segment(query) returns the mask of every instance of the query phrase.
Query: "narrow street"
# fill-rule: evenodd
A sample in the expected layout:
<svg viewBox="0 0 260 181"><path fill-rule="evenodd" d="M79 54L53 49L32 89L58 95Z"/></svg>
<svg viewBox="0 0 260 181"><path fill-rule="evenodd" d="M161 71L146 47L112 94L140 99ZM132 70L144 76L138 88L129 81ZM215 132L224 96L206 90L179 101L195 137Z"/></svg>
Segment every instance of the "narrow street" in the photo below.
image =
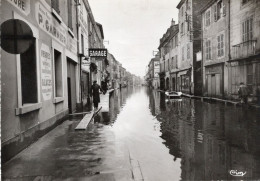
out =
<svg viewBox="0 0 260 181"><path fill-rule="evenodd" d="M109 112L99 113L85 131L75 131L74 129L83 116L71 117L67 120L2 166L3 180L121 180L134 180L141 179L150 181L185 180L238 179L230 174L231 169L240 172L247 172L242 179L260 179L259 169L260 165L260 133L259 112L240 107L228 106L218 103L211 103L185 98L167 101L162 93L142 87L133 88L129 87L118 90L111 94ZM134 173L137 162L139 175Z"/></svg>

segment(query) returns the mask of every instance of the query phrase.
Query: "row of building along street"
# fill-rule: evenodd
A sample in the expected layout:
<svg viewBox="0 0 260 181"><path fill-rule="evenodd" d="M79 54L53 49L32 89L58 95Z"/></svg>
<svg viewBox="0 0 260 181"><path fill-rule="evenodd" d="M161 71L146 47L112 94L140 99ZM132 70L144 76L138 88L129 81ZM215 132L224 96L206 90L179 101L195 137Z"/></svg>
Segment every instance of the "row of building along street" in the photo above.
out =
<svg viewBox="0 0 260 181"><path fill-rule="evenodd" d="M260 2L256 0L181 0L177 6L178 14L178 20L172 20L170 26L159 41L158 52L150 61L145 78L149 86L163 90L180 91L187 94L226 99L239 99L238 90L241 82L248 87L250 94L248 98L249 102L260 102L260 61L259 57L260 49L260 23Z"/></svg>
<svg viewBox="0 0 260 181"><path fill-rule="evenodd" d="M110 89L115 89L140 83L140 78L133 75L125 69L119 61L105 48L104 41L105 36L102 24L96 22L89 4L87 0L68 0L64 1L54 0L21 0L17 1L3 0L1 3L1 35L2 41L1 60L2 110L1 132L2 150L2 161L8 160L39 138L56 125L68 114L79 110L90 102L90 87L95 79L100 86L103 81L107 83Z"/></svg>

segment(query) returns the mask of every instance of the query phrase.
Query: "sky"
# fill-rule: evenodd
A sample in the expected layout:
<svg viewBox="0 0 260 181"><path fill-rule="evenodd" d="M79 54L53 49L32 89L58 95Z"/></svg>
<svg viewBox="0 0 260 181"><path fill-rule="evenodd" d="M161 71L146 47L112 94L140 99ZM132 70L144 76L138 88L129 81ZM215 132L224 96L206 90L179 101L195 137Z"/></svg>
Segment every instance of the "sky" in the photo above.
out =
<svg viewBox="0 0 260 181"><path fill-rule="evenodd" d="M138 76L144 76L146 72L148 63L153 57L153 51L158 51L159 43L160 39L170 26L172 18L178 24L178 10L176 7L181 0L89 0L90 5L96 22L102 24L104 33L104 45L112 55L113 54L117 61L119 61L126 70Z"/></svg>

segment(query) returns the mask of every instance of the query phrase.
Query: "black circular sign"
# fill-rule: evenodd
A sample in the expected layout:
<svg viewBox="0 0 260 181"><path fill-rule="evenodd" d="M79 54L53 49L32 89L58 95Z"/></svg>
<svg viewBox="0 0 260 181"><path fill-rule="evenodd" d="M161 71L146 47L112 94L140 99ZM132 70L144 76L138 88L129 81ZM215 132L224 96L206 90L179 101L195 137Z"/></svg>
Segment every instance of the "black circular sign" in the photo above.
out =
<svg viewBox="0 0 260 181"><path fill-rule="evenodd" d="M23 53L30 48L34 38L33 35L32 31L28 24L21 20L15 19L11 19L6 21L1 24L1 47L7 52L13 54L19 54Z"/></svg>

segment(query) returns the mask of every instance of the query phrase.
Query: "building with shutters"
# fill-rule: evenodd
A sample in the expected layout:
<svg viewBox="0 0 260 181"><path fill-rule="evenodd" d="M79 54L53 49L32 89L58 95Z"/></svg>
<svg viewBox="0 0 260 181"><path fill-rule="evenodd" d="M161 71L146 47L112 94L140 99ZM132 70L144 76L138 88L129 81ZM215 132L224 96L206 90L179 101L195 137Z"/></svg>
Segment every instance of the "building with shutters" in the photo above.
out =
<svg viewBox="0 0 260 181"><path fill-rule="evenodd" d="M202 93L202 86L201 61L196 60L196 54L201 51L201 16L199 11L209 0L181 0L177 6L177 8L179 11L178 17L179 29L179 68L177 76L177 79L179 87L179 91L190 94L201 95Z"/></svg>
<svg viewBox="0 0 260 181"><path fill-rule="evenodd" d="M228 73L227 62L229 59L230 54L229 49L229 22L230 18L229 13L229 0L212 0L207 3L201 10L202 16L202 52L203 65L202 69L203 73L203 95L209 97L214 97L223 98L227 97L228 91Z"/></svg>
<svg viewBox="0 0 260 181"><path fill-rule="evenodd" d="M91 10L86 0L79 1L69 0L64 1L52 0L25 0L15 1L3 0L0 7L1 17L0 24L2 25L8 21L20 23L12 26L9 32L17 32L16 34L24 32L22 28L17 31L12 27L20 27L22 21L28 28L32 35L26 34L14 37L15 42L22 42L22 45L14 46L15 49L29 45L25 50L15 54L8 50L14 43L2 41L2 45L7 44L7 48L1 49L1 66L2 70L1 75L2 95L1 124L2 158L3 162L8 160L35 141L40 137L60 123L67 114L75 112L77 108L81 106L84 95L82 89L87 90L89 86L91 77L88 65L81 69L82 61L88 58L90 19L88 15ZM85 80L81 78L83 70L89 74ZM30 38L30 43L25 42ZM99 42L103 43L102 38ZM88 90L84 93L88 94Z"/></svg>
<svg viewBox="0 0 260 181"><path fill-rule="evenodd" d="M178 51L179 37L178 38L179 34L178 35L179 29L179 25L174 23L176 22L172 18L171 25L167 30L166 32L160 40L160 44L158 48L160 53L160 88L164 90L175 90L177 89L176 80L176 74L178 66L178 57L179 49Z"/></svg>
<svg viewBox="0 0 260 181"><path fill-rule="evenodd" d="M254 101L259 100L260 90L260 38L260 1L256 0L230 0L230 58L228 66L228 98L238 98L238 88L241 81L249 88L251 96L249 97L250 101Z"/></svg>

